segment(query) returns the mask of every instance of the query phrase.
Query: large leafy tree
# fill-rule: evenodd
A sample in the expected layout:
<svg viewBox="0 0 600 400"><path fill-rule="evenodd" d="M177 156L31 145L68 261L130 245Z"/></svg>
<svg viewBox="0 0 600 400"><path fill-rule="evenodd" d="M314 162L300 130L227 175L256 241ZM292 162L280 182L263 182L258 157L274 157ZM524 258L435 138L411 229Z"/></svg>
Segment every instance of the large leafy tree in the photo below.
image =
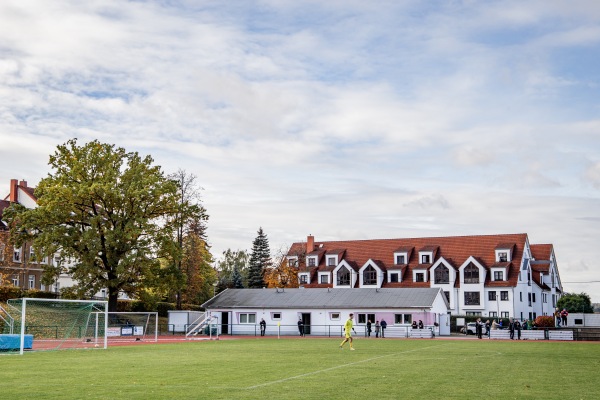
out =
<svg viewBox="0 0 600 400"><path fill-rule="evenodd" d="M206 223L208 216L200 201L200 190L196 182L196 176L183 170L179 170L168 177L176 183L178 190L178 206L177 211L171 218L169 223L174 229L173 246L166 256L167 263L173 274L172 289L175 293L177 308L181 308L185 290L185 302L196 302L196 295L202 285L198 286L200 281L216 280L214 274L204 267L212 262L206 235ZM200 270L209 274L203 277Z"/></svg>
<svg viewBox="0 0 600 400"><path fill-rule="evenodd" d="M560 309L567 309L569 313L593 313L594 311L589 295L585 293L576 294L572 293L567 293L560 298L557 303L557 307Z"/></svg>
<svg viewBox="0 0 600 400"><path fill-rule="evenodd" d="M264 277L265 270L271 266L271 258L268 240L267 236L264 233L262 227L260 227L257 236L253 242L253 246L250 257L248 276L248 288L261 288L265 286Z"/></svg>
<svg viewBox="0 0 600 400"><path fill-rule="evenodd" d="M25 210L16 206L8 209L12 233L27 231L33 236L35 246L48 255L56 251L74 262L69 272L77 283L80 294L92 295L102 288L108 288L109 310L116 310L118 296L121 291L131 296L156 283L161 271L158 259L173 250L173 226L168 223L181 211L177 183L165 176L150 156L142 157L136 152L128 152L124 149L95 141L80 146L75 138L60 146L50 158L49 164L53 171L40 182L36 190L38 208Z"/></svg>

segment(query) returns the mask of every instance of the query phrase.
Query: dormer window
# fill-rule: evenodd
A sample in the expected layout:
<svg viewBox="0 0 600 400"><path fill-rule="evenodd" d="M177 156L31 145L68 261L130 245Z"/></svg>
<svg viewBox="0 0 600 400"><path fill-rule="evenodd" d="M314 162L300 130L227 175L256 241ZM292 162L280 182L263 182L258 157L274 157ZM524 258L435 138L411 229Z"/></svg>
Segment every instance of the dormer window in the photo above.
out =
<svg viewBox="0 0 600 400"><path fill-rule="evenodd" d="M475 266L475 265L471 263L464 270L464 283L479 283L479 268Z"/></svg>
<svg viewBox="0 0 600 400"><path fill-rule="evenodd" d="M366 285L376 285L377 283L377 271L371 266L369 266L364 270L363 275L363 284Z"/></svg>
<svg viewBox="0 0 600 400"><path fill-rule="evenodd" d="M496 262L511 262L512 260L512 251L514 247L514 245L510 244L504 244L496 247L495 252Z"/></svg>
<svg viewBox="0 0 600 400"><path fill-rule="evenodd" d="M337 275L337 285L340 286L349 286L350 284L350 272L346 267L342 267L338 270Z"/></svg>
<svg viewBox="0 0 600 400"><path fill-rule="evenodd" d="M21 262L21 248L14 248L13 257L13 261L17 262Z"/></svg>
<svg viewBox="0 0 600 400"><path fill-rule="evenodd" d="M503 281L504 279L504 271L494 271L493 275L494 279L494 281Z"/></svg>
<svg viewBox="0 0 600 400"><path fill-rule="evenodd" d="M312 267L316 266L316 257L308 257L307 260L307 266Z"/></svg>
<svg viewBox="0 0 600 400"><path fill-rule="evenodd" d="M299 277L299 283L302 284L307 284L308 282L308 275L306 274L300 274Z"/></svg>
<svg viewBox="0 0 600 400"><path fill-rule="evenodd" d="M288 257L288 266L293 267L297 267L298 265L298 258L296 257Z"/></svg>
<svg viewBox="0 0 600 400"><path fill-rule="evenodd" d="M406 264L406 256L403 254L399 255L396 255L395 262L395 264L399 265L404 264Z"/></svg>
<svg viewBox="0 0 600 400"><path fill-rule="evenodd" d="M327 259L327 266L336 266L337 262L337 257L333 256L328 256Z"/></svg>
<svg viewBox="0 0 600 400"><path fill-rule="evenodd" d="M421 264L429 264L431 260L430 255L428 254L423 254L419 257L421 257Z"/></svg>
<svg viewBox="0 0 600 400"><path fill-rule="evenodd" d="M442 265L440 265L435 269L434 276L434 282L437 284L448 284L449 282L449 270L446 266Z"/></svg>
<svg viewBox="0 0 600 400"><path fill-rule="evenodd" d="M501 262L507 262L508 260L508 253L506 252L499 252L498 255L498 261Z"/></svg>
<svg viewBox="0 0 600 400"><path fill-rule="evenodd" d="M424 278L425 274L424 272L418 272L416 273L415 274L415 282L424 282Z"/></svg>

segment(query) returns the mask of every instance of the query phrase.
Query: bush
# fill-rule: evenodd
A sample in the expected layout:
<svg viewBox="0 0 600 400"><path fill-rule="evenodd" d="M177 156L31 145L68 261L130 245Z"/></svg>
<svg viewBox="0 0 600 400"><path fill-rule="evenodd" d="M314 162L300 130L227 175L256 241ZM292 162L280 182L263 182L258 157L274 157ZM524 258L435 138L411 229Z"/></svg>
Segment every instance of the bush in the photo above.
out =
<svg viewBox="0 0 600 400"><path fill-rule="evenodd" d="M554 319L552 316L538 316L535 320L535 324L538 328L547 327L553 327L555 326Z"/></svg>

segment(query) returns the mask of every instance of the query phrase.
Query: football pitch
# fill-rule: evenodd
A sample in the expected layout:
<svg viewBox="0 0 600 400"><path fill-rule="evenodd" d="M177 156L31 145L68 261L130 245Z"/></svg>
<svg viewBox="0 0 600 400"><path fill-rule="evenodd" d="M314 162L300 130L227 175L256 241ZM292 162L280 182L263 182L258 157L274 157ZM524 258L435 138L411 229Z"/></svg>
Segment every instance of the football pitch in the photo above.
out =
<svg viewBox="0 0 600 400"><path fill-rule="evenodd" d="M291 338L266 338L191 342L113 347L106 350L72 350L0 356L0 391L2 399L333 399L472 399L481 398L520 399L600 399L600 342L555 342L472 340L429 340L355 339L356 352L338 348L341 339Z"/></svg>

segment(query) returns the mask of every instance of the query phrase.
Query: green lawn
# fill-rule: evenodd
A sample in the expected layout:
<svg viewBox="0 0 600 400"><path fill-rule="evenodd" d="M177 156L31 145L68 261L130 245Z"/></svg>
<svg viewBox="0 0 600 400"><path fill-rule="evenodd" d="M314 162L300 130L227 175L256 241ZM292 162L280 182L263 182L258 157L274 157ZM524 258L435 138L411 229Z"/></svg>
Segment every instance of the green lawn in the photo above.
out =
<svg viewBox="0 0 600 400"><path fill-rule="evenodd" d="M360 339L355 341L356 351L338 350L339 339L280 339L268 338L193 342L110 348L106 350L76 350L0 356L0 392L3 399L276 399L479 399L489 398L510 399L600 399L600 342L512 342L481 340L394 340Z"/></svg>

